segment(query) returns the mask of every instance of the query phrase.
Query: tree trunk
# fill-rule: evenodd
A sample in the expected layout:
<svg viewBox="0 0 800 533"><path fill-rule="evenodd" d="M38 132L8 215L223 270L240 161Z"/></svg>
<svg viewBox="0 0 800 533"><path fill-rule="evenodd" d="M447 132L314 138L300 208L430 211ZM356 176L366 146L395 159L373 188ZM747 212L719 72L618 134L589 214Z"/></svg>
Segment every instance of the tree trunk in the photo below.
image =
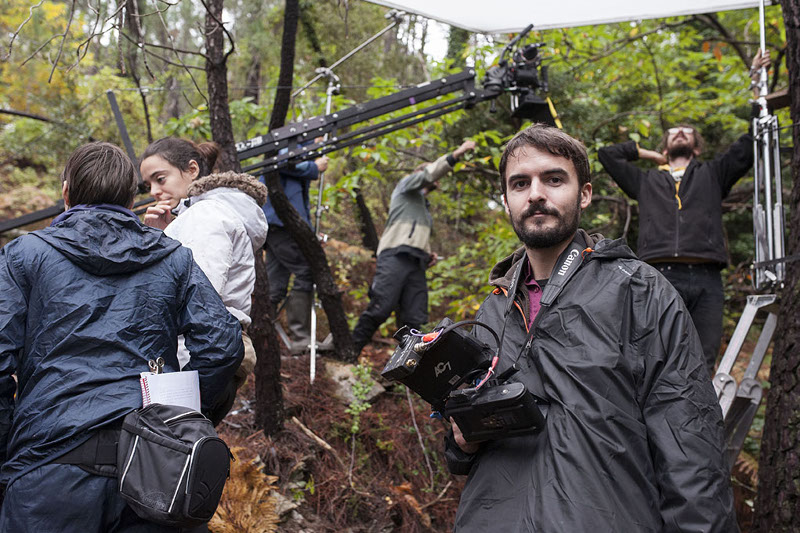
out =
<svg viewBox="0 0 800 533"><path fill-rule="evenodd" d="M770 371L770 388L767 395L766 412L759 465L759 487L756 505L756 530L763 533L794 532L800 530L800 379L800 267L800 261L786 263L785 284L781 294L780 308ZM790 111L793 124L800 125L800 0L781 0L787 39L787 62L790 96ZM800 253L800 187L800 130L792 128L793 151L791 164L793 183L790 199L787 256Z"/></svg>
<svg viewBox="0 0 800 533"><path fill-rule="evenodd" d="M226 53L224 49L226 34L221 24L223 13L223 0L208 0L205 27L206 37L206 71L208 91L208 101L212 138L220 146L221 150L217 165L220 171L226 171L230 170L241 171L241 167L236 156L235 144L228 102L227 67L227 58L233 50L234 43L231 41L231 50Z"/></svg>
<svg viewBox="0 0 800 533"><path fill-rule="evenodd" d="M271 307L269 297L269 283L263 253L257 253L255 257L256 280L253 295L252 315L253 319L249 332L254 344L255 351L258 356L255 368L256 426L262 429L266 435L273 435L282 429L285 414L280 375L281 362L280 355L280 342L273 326L274 311Z"/></svg>
<svg viewBox="0 0 800 533"><path fill-rule="evenodd" d="M324 252L314 232L292 206L281 187L278 172L273 171L265 174L265 182L269 190L271 205L289 233L293 236L311 269L318 296L326 313L339 359L352 362L356 358L348 325L342 304L340 293L332 275ZM298 0L287 0L285 9L279 80L272 114L270 120L270 130L278 128L284 125L289 106L293 76L295 44L299 14Z"/></svg>
<svg viewBox="0 0 800 533"><path fill-rule="evenodd" d="M354 190L355 196L354 201L356 208L356 213L362 237L362 243L364 247L370 250L377 255L379 240L375 226L372 217L359 187Z"/></svg>

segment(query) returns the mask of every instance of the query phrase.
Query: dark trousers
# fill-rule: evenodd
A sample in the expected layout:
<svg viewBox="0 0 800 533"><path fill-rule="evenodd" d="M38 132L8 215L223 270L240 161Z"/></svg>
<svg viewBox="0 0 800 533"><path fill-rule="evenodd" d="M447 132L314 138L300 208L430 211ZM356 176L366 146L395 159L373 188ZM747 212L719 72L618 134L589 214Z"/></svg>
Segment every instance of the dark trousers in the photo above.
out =
<svg viewBox="0 0 800 533"><path fill-rule="evenodd" d="M0 533L15 533L158 533L179 532L177 528L158 525L139 518L119 494L117 479L87 473L78 466L63 464L46 464L19 478L7 489L0 516Z"/></svg>
<svg viewBox="0 0 800 533"><path fill-rule="evenodd" d="M397 309L398 323L417 329L428 320L428 296L424 265L420 259L407 253L384 252L378 256L375 276L369 291L370 302L354 329L353 336L354 345L358 351L369 342L376 330L388 319L392 312Z"/></svg>
<svg viewBox="0 0 800 533"><path fill-rule="evenodd" d="M716 360L718 356L721 342L723 306L723 290L719 265L712 264L658 263L653 265L663 274L678 291L691 315L694 324L700 338L709 374L713 378Z"/></svg>
<svg viewBox="0 0 800 533"><path fill-rule="evenodd" d="M273 307L277 307L278 303L285 298L291 273L295 275L293 290L305 292L311 292L313 288L313 280L310 267L293 237L285 228L277 226L270 226L264 247L267 252L266 265L270 286L270 301Z"/></svg>

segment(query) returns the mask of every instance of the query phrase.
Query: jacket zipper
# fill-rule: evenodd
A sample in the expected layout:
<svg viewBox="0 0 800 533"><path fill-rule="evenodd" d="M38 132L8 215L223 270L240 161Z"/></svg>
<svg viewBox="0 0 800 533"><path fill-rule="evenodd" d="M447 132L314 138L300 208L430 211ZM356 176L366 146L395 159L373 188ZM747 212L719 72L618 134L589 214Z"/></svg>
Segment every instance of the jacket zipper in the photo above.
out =
<svg viewBox="0 0 800 533"><path fill-rule="evenodd" d="M676 188L675 201L675 235L673 257L678 257L680 226L680 213L678 193ZM674 185L674 178L673 180L673 187ZM685 172L684 175L685 178ZM672 176L669 177L672 178Z"/></svg>

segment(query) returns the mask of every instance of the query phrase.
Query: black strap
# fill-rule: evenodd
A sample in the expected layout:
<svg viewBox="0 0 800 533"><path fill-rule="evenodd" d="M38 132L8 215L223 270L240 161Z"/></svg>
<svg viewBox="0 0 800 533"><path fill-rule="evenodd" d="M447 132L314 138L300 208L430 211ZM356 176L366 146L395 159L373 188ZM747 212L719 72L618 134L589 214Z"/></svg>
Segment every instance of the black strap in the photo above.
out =
<svg viewBox="0 0 800 533"><path fill-rule="evenodd" d="M787 263L796 261L800 260L800 254L796 254L772 260L753 263L752 266L754 268L759 268L776 265L783 263Z"/></svg>
<svg viewBox="0 0 800 533"><path fill-rule="evenodd" d="M522 349L514 358L514 362L530 350L536 328L542 317L552 304L568 282L583 263L584 257L585 244L577 236L559 257L553 270L542 292L541 307L529 329L526 342ZM504 332L507 321L507 316L513 302L522 269L523 260L514 274L511 286L507 295L508 301L504 323Z"/></svg>
<svg viewBox="0 0 800 533"><path fill-rule="evenodd" d="M120 430L99 430L85 442L72 450L52 461L52 463L59 464L84 465L88 466L99 465L116 465L117 459L117 450L120 434Z"/></svg>

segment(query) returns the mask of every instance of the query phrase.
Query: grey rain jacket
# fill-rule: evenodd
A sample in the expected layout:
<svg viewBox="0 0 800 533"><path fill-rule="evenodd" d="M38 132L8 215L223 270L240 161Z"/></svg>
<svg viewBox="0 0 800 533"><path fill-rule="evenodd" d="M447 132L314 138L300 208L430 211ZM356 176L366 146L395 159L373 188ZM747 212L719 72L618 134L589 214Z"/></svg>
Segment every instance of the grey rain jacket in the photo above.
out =
<svg viewBox="0 0 800 533"><path fill-rule="evenodd" d="M655 269L638 260L621 240L597 239L581 231L560 258L542 294L543 306L533 324L533 341L526 351L528 303L525 285L512 279L526 257L523 247L494 267L489 282L496 287L481 306L476 319L493 327L499 336L506 322L505 339L498 366L498 374L515 362L522 369L510 379L523 382L530 391L547 402L545 427L540 434L484 442L476 455L465 454L448 434L445 449L448 466L454 474L469 474L455 519L456 532L512 531L517 532L737 532L728 469L724 458L721 412L703 361L699 339L678 293ZM475 328L474 334L493 348L497 344L484 328ZM519 285L511 303L505 293Z"/></svg>
<svg viewBox="0 0 800 533"><path fill-rule="evenodd" d="M145 227L133 213L95 207L83 210L74 207L55 225L15 239L0 250L0 446L1 482L7 483L87 441L93 431L142 406L139 373L148 370L148 360L161 356L166 360L165 371L179 371L176 353L178 334L183 334L193 357L186 369L199 371L202 408L205 413L232 377L244 354L239 322L228 312L210 282L194 262L190 251L155 228Z"/></svg>

